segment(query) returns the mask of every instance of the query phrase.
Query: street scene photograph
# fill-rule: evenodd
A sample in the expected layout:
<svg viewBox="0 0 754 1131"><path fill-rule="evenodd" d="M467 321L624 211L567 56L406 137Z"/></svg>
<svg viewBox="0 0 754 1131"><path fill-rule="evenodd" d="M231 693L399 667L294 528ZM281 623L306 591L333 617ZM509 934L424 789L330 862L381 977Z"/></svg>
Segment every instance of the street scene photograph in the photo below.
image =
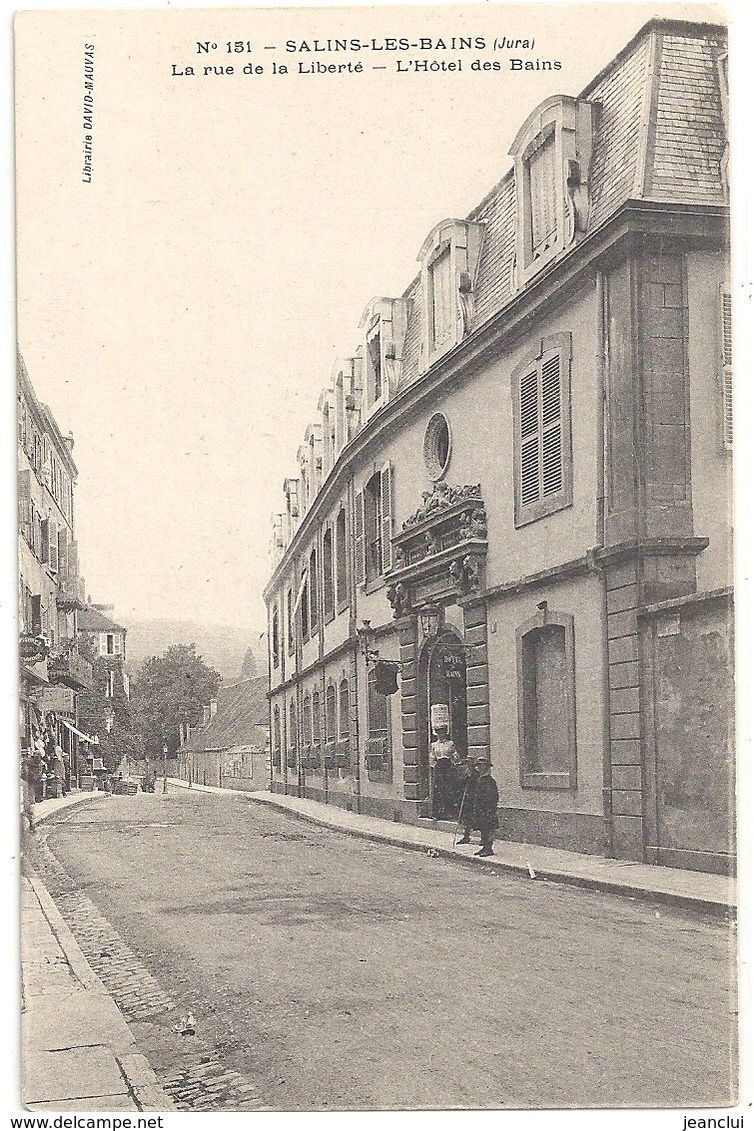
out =
<svg viewBox="0 0 754 1131"><path fill-rule="evenodd" d="M18 700L10 738L17 744L19 955L13 975L21 1035L15 1114L109 1113L112 1127L172 1127L184 1114L281 1113L517 1113L547 1127L574 1114L630 1113L653 1126L743 1128L745 1063L740 1064L734 665L734 354L740 306L732 263L728 13L712 4L529 4L25 11L15 14L15 126Z"/></svg>

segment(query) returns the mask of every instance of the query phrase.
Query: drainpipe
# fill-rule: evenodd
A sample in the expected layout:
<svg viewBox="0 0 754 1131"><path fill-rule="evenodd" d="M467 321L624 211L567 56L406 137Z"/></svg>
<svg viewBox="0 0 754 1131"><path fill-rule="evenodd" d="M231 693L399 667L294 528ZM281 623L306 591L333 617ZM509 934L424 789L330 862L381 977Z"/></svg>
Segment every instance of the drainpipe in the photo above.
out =
<svg viewBox="0 0 754 1131"><path fill-rule="evenodd" d="M355 544L352 536L349 540L349 578L350 602L349 633L353 641L352 678L349 682L352 686L355 705L352 736L355 748L354 784L355 812L361 813L360 754L358 674L358 662L360 646L356 633L357 617L357 593L355 579ZM348 487L349 530L354 531L355 507L355 493L353 477L350 477Z"/></svg>
<svg viewBox="0 0 754 1131"><path fill-rule="evenodd" d="M610 702L608 624L608 597L604 570L599 567L595 559L595 551L604 548L606 535L606 507L607 401L609 362L609 320L607 288L603 271L598 271L596 277L597 323L597 367L599 376L598 443L597 476L597 513L596 546L588 556L590 567L600 579L602 587L603 717L602 801L603 815L603 838L606 856L613 857L612 769L610 739Z"/></svg>

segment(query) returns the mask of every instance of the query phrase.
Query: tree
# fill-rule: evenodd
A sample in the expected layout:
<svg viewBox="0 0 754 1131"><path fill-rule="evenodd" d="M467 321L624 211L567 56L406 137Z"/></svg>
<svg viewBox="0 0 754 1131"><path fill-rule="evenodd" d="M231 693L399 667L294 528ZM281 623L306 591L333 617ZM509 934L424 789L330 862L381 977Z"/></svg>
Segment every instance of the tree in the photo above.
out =
<svg viewBox="0 0 754 1131"><path fill-rule="evenodd" d="M132 686L132 705L138 728L144 736L146 754L156 759L162 756L163 743L167 743L169 754L174 756L179 746L181 724L195 725L202 719L204 706L216 695L221 683L221 675L206 665L196 653L196 643L171 645L160 657L154 656L145 660Z"/></svg>

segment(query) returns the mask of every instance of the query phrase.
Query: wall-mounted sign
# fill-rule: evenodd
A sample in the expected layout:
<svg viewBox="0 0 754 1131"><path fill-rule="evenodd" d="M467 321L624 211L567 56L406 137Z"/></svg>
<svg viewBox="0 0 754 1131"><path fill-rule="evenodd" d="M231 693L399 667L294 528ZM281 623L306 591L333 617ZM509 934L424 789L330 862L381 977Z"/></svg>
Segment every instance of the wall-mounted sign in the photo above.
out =
<svg viewBox="0 0 754 1131"><path fill-rule="evenodd" d="M463 654L456 650L449 650L442 653L441 661L443 673L446 680L455 681L463 681L465 678L465 660Z"/></svg>
<svg viewBox="0 0 754 1131"><path fill-rule="evenodd" d="M440 728L444 728L449 730L450 724L449 706L445 703L436 703L431 705L430 714L431 728L436 731Z"/></svg>
<svg viewBox="0 0 754 1131"><path fill-rule="evenodd" d="M36 696L36 702L43 712L56 712L60 714L74 715L75 709L74 693L71 689L60 686L42 688Z"/></svg>

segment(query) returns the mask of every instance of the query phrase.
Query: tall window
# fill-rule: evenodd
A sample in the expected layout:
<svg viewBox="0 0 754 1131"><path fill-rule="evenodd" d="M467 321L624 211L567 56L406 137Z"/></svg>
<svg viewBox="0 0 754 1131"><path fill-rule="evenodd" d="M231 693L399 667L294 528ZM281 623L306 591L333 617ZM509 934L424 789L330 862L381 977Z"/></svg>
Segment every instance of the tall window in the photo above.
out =
<svg viewBox="0 0 754 1131"><path fill-rule="evenodd" d="M515 492L515 525L520 526L570 505L572 498L572 476L570 422L570 334L559 334L542 342L540 350L517 368L513 375Z"/></svg>
<svg viewBox="0 0 754 1131"><path fill-rule="evenodd" d="M114 669L109 669L106 674L105 696L109 698L114 697L114 689L115 685L114 680Z"/></svg>
<svg viewBox="0 0 754 1131"><path fill-rule="evenodd" d="M302 583L300 602L300 611L302 638L307 641L309 635L309 599L308 592L309 588L307 575L305 574Z"/></svg>
<svg viewBox="0 0 754 1131"><path fill-rule="evenodd" d="M311 701L308 693L303 697L302 708L302 731L301 738L304 757L309 757L312 739L311 723L312 723Z"/></svg>
<svg viewBox="0 0 754 1131"><path fill-rule="evenodd" d="M312 697L312 744L317 753L321 745L322 738L321 733L321 703L319 691L314 691Z"/></svg>
<svg viewBox="0 0 754 1131"><path fill-rule="evenodd" d="M343 608L348 603L346 520L345 508L341 507L336 520L336 592L338 609Z"/></svg>
<svg viewBox="0 0 754 1131"><path fill-rule="evenodd" d="M318 564L316 548L313 548L310 554L309 563L309 582L310 614L309 623L310 631L313 635L318 626L319 608Z"/></svg>
<svg viewBox="0 0 754 1131"><path fill-rule="evenodd" d="M337 722L337 696L335 684L329 684L326 690L325 701L325 741L329 743L336 740L338 731Z"/></svg>
<svg viewBox="0 0 754 1131"><path fill-rule="evenodd" d="M294 625L293 602L293 594L292 589L288 589L286 597L286 619L288 650L289 654L292 654L294 650Z"/></svg>
<svg viewBox="0 0 754 1131"><path fill-rule="evenodd" d="M377 666L371 666L368 675L368 727L370 739L387 739L389 732L388 697L379 691L377 687Z"/></svg>
<svg viewBox="0 0 754 1131"><path fill-rule="evenodd" d="M335 611L333 566L333 535L332 528L328 527L324 534L322 554L323 564L323 595L324 617L326 622L333 618Z"/></svg>
<svg viewBox="0 0 754 1131"><path fill-rule="evenodd" d="M282 737L281 716L279 707L275 707L273 714L273 745L272 754L273 768L279 772L282 764Z"/></svg>
<svg viewBox="0 0 754 1131"><path fill-rule="evenodd" d="M271 635L271 641L272 663L273 668L278 668L280 661L279 619L279 612L276 605L272 612Z"/></svg>
<svg viewBox="0 0 754 1131"><path fill-rule="evenodd" d="M366 563L366 579L371 581L382 573L382 543L380 527L381 505L381 486L379 473L375 473L365 486L364 495L364 528Z"/></svg>
<svg viewBox="0 0 754 1131"><path fill-rule="evenodd" d="M576 761L573 617L568 614L552 613L546 608L517 632L518 650L519 740L521 781L524 788L557 789L571 789L576 787Z"/></svg>
<svg viewBox="0 0 754 1131"><path fill-rule="evenodd" d="M374 473L365 486L364 491L357 494L356 499L354 548L356 564L356 584L372 581L392 568L392 550L393 502L392 467L389 462L379 471Z"/></svg>
<svg viewBox="0 0 754 1131"><path fill-rule="evenodd" d="M343 679L340 684L338 695L339 703L339 715L338 736L340 740L347 740L350 736L350 715L349 684L347 679Z"/></svg>
<svg viewBox="0 0 754 1131"><path fill-rule="evenodd" d="M295 701L291 699L289 704L288 721L288 751L287 764L289 768L295 768L297 763L296 757L297 751L297 721Z"/></svg>

